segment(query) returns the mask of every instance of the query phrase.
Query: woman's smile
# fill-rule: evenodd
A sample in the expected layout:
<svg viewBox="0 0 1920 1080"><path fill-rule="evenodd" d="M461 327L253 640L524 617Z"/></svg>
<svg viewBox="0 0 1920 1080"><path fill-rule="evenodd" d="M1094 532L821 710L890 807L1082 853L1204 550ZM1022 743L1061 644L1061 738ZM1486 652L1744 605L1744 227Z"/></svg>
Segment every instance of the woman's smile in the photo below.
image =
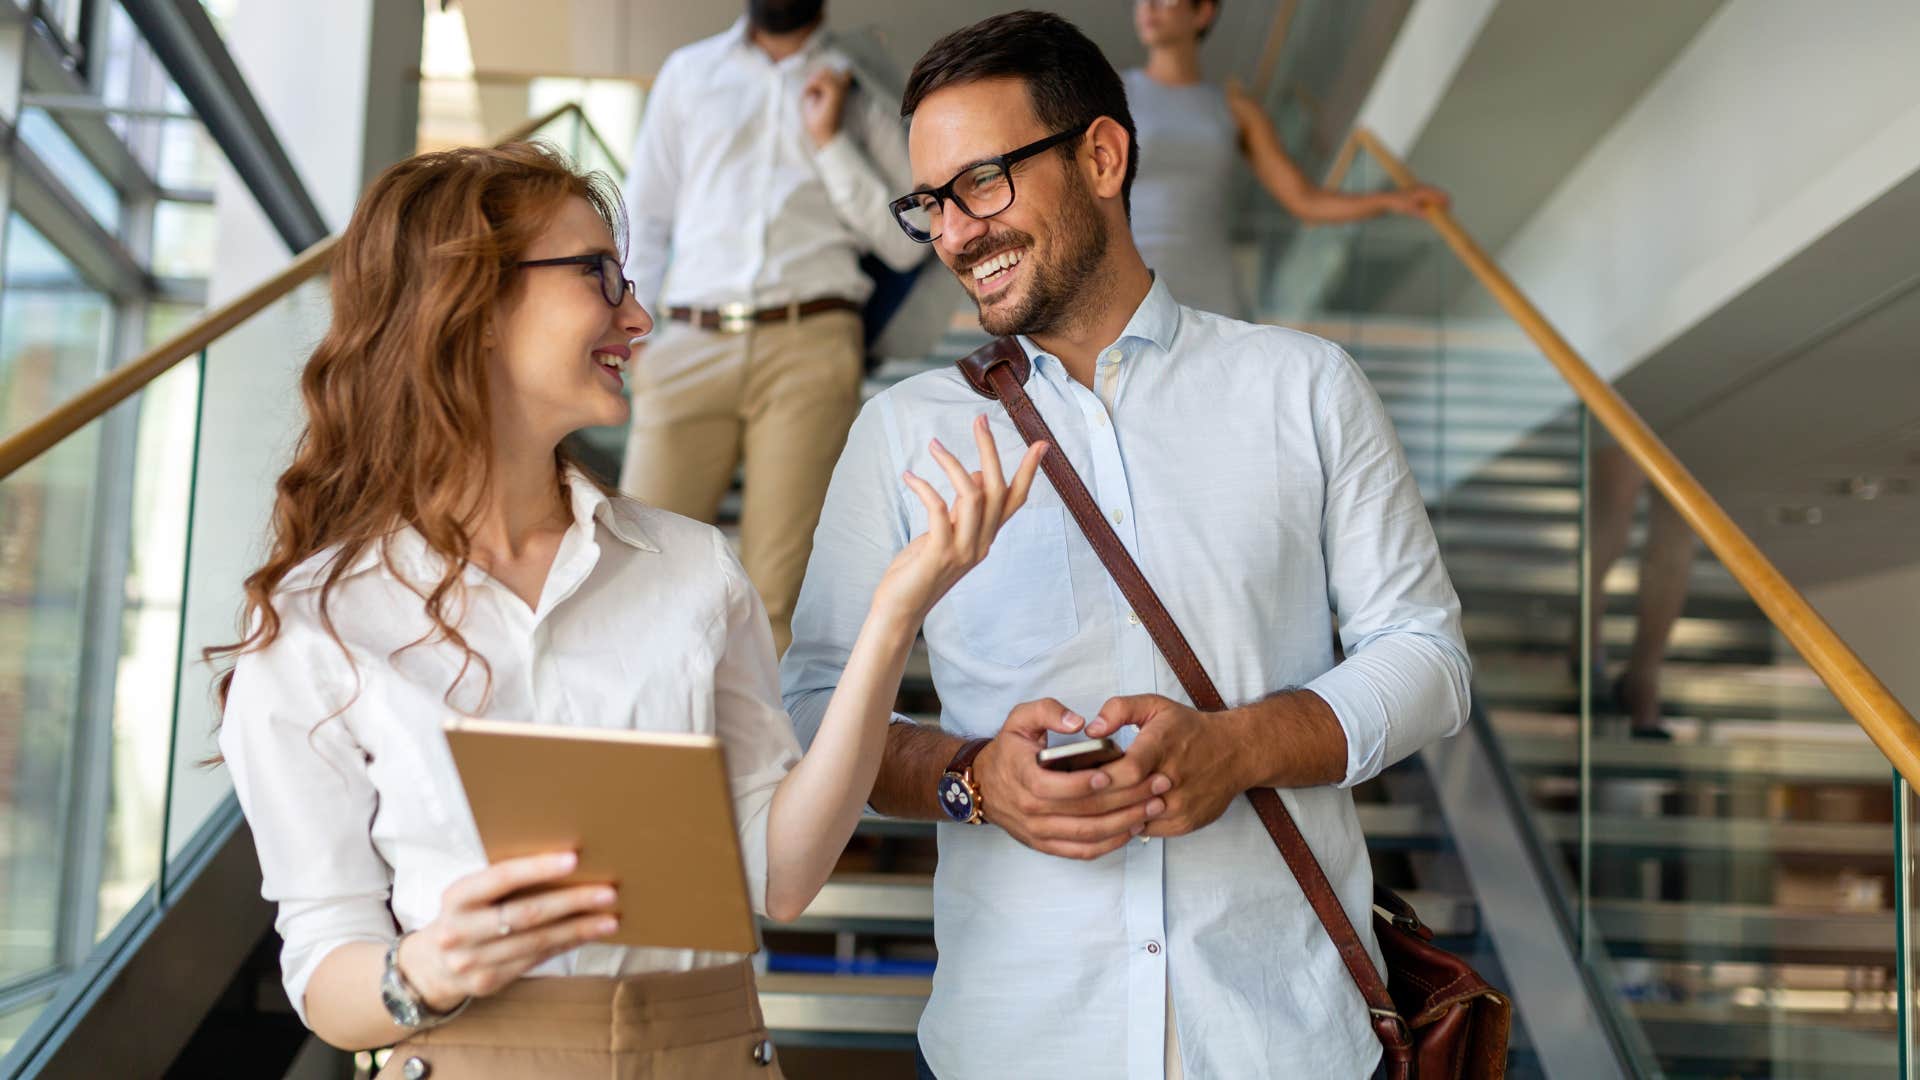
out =
<svg viewBox="0 0 1920 1080"><path fill-rule="evenodd" d="M604 378L610 380L612 387L617 390L623 385L623 378L631 359L631 349L623 345L609 345L595 349L592 355L596 368Z"/></svg>

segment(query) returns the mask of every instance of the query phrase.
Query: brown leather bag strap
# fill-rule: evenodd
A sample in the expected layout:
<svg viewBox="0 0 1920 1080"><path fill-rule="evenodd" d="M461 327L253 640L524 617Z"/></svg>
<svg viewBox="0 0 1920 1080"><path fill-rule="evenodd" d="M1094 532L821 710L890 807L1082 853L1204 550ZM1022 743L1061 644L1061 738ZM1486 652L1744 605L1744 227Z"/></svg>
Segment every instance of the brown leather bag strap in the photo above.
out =
<svg viewBox="0 0 1920 1080"><path fill-rule="evenodd" d="M1032 367L1015 339L1003 336L957 362L975 392L1001 402L1027 445L1044 440L1056 449L1042 460L1042 467L1058 494L1198 709L1223 712L1227 706L1194 651L1095 502L1023 388ZM1387 988L1318 862L1276 791L1261 787L1246 793L1259 817L1341 957L1369 1009L1371 1025L1383 1043L1396 1075L1411 1067L1413 1046L1409 1029L1396 1010Z"/></svg>
<svg viewBox="0 0 1920 1080"><path fill-rule="evenodd" d="M1227 708L1201 664L1063 452L1049 452L1042 460L1042 468L1098 556L1177 673L1198 708L1211 712ZM1014 338L999 338L959 362L975 390L1003 404L1027 445L1043 441L1057 449L1058 442L1022 387L1031 366Z"/></svg>

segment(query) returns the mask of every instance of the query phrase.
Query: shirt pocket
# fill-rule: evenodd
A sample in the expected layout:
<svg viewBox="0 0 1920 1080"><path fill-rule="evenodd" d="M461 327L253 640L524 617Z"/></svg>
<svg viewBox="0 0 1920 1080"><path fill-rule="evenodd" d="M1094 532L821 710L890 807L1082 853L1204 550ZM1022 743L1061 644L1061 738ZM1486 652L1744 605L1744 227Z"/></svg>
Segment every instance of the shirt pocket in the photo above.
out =
<svg viewBox="0 0 1920 1080"><path fill-rule="evenodd" d="M996 537L987 558L955 586L948 598L956 631L970 655L1007 667L1021 667L1071 639L1078 632L1079 622L1068 561L1065 508L1028 505L1015 514Z"/></svg>

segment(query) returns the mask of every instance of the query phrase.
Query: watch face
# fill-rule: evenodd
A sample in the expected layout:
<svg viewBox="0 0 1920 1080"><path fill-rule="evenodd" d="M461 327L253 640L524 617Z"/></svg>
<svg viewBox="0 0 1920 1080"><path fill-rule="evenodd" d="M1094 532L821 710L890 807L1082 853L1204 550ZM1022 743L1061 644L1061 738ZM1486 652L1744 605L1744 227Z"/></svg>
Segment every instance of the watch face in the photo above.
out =
<svg viewBox="0 0 1920 1080"><path fill-rule="evenodd" d="M391 1018L401 1027L409 1028L418 1027L422 1019L422 1011L417 1003L405 994L390 967L389 972L382 984L382 1001Z"/></svg>
<svg viewBox="0 0 1920 1080"><path fill-rule="evenodd" d="M942 778L939 788L941 806L944 812L956 822L967 823L973 819L975 812L975 804L972 792L959 774L945 773Z"/></svg>

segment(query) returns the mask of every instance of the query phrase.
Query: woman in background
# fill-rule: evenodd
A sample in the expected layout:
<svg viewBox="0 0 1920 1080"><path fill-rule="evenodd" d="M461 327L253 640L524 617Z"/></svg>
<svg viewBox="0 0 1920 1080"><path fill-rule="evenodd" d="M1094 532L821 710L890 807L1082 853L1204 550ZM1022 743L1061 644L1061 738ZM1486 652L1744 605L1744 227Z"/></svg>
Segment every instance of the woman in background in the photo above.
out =
<svg viewBox="0 0 1920 1080"><path fill-rule="evenodd" d="M1430 206L1446 206L1446 195L1433 187L1350 195L1317 187L1289 157L1261 106L1234 84L1224 87L1201 80L1198 45L1218 18L1221 0L1135 0L1135 29L1148 54L1145 66L1122 73L1137 131L1140 164L1132 195L1132 230L1144 259L1183 304L1241 319L1252 317L1234 271L1230 198L1232 174L1240 158L1249 163L1262 187L1291 214L1309 224L1348 222L1391 212L1416 216Z"/></svg>

